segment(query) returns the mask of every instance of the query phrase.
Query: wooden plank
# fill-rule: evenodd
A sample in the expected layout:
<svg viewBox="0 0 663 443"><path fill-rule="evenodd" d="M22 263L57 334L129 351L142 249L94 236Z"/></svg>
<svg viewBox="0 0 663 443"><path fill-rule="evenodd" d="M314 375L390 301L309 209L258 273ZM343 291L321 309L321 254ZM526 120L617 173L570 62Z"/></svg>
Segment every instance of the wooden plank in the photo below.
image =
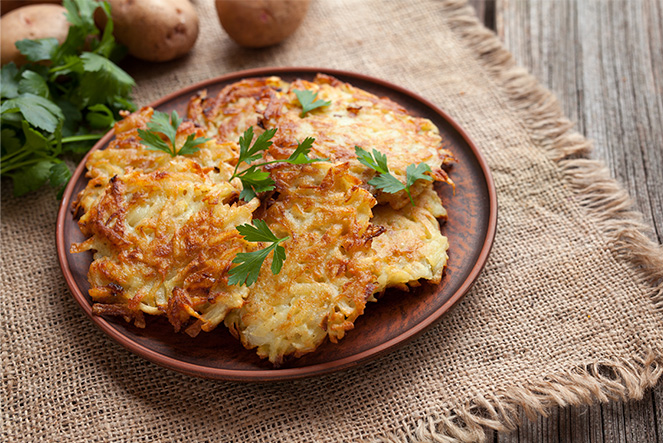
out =
<svg viewBox="0 0 663 443"><path fill-rule="evenodd" d="M602 416L603 436L605 442L626 442L626 435L623 411L623 402L611 402L606 404L601 405Z"/></svg>
<svg viewBox="0 0 663 443"><path fill-rule="evenodd" d="M660 243L663 237L663 2L655 0L555 0L496 0L494 20L496 31L518 63L526 68L557 95L567 116L577 123L577 129L595 142L594 156L606 162L613 176L625 186L645 220L653 229L652 238ZM518 439L524 441L663 442L663 385L659 385L640 402L612 402L607 404L557 410L549 417L525 424L517 431ZM514 441L514 435L499 434L497 441ZM557 429L557 441L552 435Z"/></svg>
<svg viewBox="0 0 663 443"><path fill-rule="evenodd" d="M469 4L475 9L477 16L482 22L485 26L492 30L495 30L495 10L496 0L468 0Z"/></svg>
<svg viewBox="0 0 663 443"><path fill-rule="evenodd" d="M641 401L625 402L623 406L624 410L624 425L626 436L626 441L631 442L657 442L656 428L653 396L653 392L648 392Z"/></svg>
<svg viewBox="0 0 663 443"><path fill-rule="evenodd" d="M578 129L595 142L595 157L605 160L614 176L626 187L647 223L654 228L657 241L663 242L663 149L663 74L663 2L649 0L612 0L608 2L567 0L549 1L498 0L496 6L497 32L519 63L530 71L558 96L567 116L577 123Z"/></svg>
<svg viewBox="0 0 663 443"><path fill-rule="evenodd" d="M603 434L603 425L601 413L601 406L597 404L595 405L574 407L568 408L568 418L570 421L570 432L567 440L562 441L576 441L592 443L599 443L604 441Z"/></svg>
<svg viewBox="0 0 663 443"><path fill-rule="evenodd" d="M653 391L653 401L655 421L657 425L656 430L658 443L663 442L663 427L662 423L663 407L663 384L659 384Z"/></svg>

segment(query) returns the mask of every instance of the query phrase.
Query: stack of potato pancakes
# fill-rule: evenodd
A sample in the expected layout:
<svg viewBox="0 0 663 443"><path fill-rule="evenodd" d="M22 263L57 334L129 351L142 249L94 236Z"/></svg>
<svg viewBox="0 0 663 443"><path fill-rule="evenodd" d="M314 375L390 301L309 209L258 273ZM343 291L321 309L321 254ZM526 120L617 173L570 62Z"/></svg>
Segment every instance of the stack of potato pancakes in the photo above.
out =
<svg viewBox="0 0 663 443"><path fill-rule="evenodd" d="M443 147L439 131L430 120L410 116L402 106L320 73L313 82L299 79L289 83L277 77L247 79L226 86L216 97L207 97L204 90L190 100L186 118L177 129L177 140L182 142L192 135L211 138L188 155L173 155L146 147L137 130L147 128L155 111L147 107L128 115L115 125L115 137L106 149L93 152L86 163L89 182L74 204L86 242L72 245L72 252L95 251L88 275L94 314L120 316L144 328L144 314L165 315L177 331L183 330L192 336L224 323L243 344L279 367L287 357L298 357L315 350L327 337L334 343L344 336L374 297L392 286L404 290L423 281L439 284L447 261L448 240L441 235L438 220L447 216L433 185L436 180L454 185L443 168L454 160ZM273 179L275 188L247 201L239 198L244 184L232 175L250 165L239 164L240 138L250 126L257 136L276 127L271 146L262 152L261 162L287 159L305 138L314 138L309 157L326 160L305 164L275 162L260 168ZM260 250L265 244L245 239L236 228L262 219L277 238L289 237L281 243L287 256L278 274L271 271L272 253L265 259L256 282L248 286L228 283L237 254ZM407 190L390 193L368 183L378 173L358 160L356 148L385 154L391 176L406 184L408 165L426 163L428 179L417 179ZM294 91L310 91L327 104L305 113Z"/></svg>

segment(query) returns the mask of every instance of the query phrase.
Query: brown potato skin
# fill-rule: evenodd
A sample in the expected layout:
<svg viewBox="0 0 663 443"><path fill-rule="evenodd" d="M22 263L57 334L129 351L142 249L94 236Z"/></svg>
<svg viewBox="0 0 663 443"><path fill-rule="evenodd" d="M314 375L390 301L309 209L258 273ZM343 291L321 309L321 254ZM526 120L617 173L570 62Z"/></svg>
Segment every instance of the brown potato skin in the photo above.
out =
<svg viewBox="0 0 663 443"><path fill-rule="evenodd" d="M311 0L216 0L216 10L222 26L232 39L241 46L255 48L270 46L279 43L295 32L303 20Z"/></svg>
<svg viewBox="0 0 663 443"><path fill-rule="evenodd" d="M46 4L34 4L18 8L4 15L0 21L0 57L2 66L13 61L19 66L26 63L27 59L16 49L15 42L24 39L34 39L54 37L61 43L65 40L69 29L69 24L64 15L66 9L60 5Z"/></svg>
<svg viewBox="0 0 663 443"><path fill-rule="evenodd" d="M114 35L117 41L127 46L129 53L140 59L153 62L162 62L172 60L182 56L189 52L195 43L199 32L199 21L198 16L192 4L187 0L109 0L114 27ZM105 16L98 11L96 17L101 26L105 25Z"/></svg>
<svg viewBox="0 0 663 443"><path fill-rule="evenodd" d="M21 7L33 4L40 4L47 3L56 4L60 4L63 2L60 0L0 0L0 14L4 15L4 14Z"/></svg>

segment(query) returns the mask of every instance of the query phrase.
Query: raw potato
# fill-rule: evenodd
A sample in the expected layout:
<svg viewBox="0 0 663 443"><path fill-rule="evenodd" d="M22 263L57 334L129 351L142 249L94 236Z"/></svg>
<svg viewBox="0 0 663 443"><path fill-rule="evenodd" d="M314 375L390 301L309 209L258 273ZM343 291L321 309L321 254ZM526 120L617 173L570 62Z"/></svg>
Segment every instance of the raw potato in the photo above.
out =
<svg viewBox="0 0 663 443"><path fill-rule="evenodd" d="M13 61L18 65L24 64L28 60L16 49L15 42L24 39L34 39L54 37L61 43L65 40L69 29L69 24L64 15L66 9L60 5L48 4L33 4L16 9L4 15L0 21L0 57L2 65Z"/></svg>
<svg viewBox="0 0 663 443"><path fill-rule="evenodd" d="M197 13L191 3L187 0L109 0L112 18L114 22L114 35L117 41L127 46L129 53L138 58L149 61L158 62L168 61L182 56L189 52L198 37L199 29L199 21ZM105 15L97 13L97 17L103 26L105 23Z"/></svg>
<svg viewBox="0 0 663 443"><path fill-rule="evenodd" d="M0 14L4 14L10 11L18 8L24 6L32 4L44 3L61 4L61 0L0 0Z"/></svg>
<svg viewBox="0 0 663 443"><path fill-rule="evenodd" d="M216 0L217 13L222 26L233 40L241 46L256 48L264 47L276 44L282 41L293 33L303 20L311 0Z"/></svg>

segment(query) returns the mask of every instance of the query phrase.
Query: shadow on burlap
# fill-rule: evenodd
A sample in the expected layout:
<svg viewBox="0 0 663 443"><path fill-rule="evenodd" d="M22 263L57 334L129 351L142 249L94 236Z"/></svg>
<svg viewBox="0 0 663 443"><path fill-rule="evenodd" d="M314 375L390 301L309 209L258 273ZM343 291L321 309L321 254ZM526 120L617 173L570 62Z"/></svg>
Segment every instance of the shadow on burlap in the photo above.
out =
<svg viewBox="0 0 663 443"><path fill-rule="evenodd" d="M474 20L472 11L457 1L386 2L351 0L314 2L302 28L282 45L265 50L238 49L221 31L210 0L195 0L201 16L201 33L194 51L183 60L157 65L135 62L128 68L137 80L136 101L141 105L196 82L241 69L269 66L315 66L351 70L391 81L428 98L458 121L484 153L493 172L499 199L498 233L487 267L468 296L436 326L400 350L358 368L318 378L262 385L243 384L196 379L165 370L130 354L96 329L75 304L66 287L57 263L54 241L57 201L48 190L18 199L11 197L11 185L2 182L2 297L1 301L2 435L5 441L383 441L481 441L486 427L511 430L516 424L518 405L532 415L554 405L580 404L617 398L638 398L659 379L663 354L663 324L660 310L663 297L663 249L647 239L646 229L629 210L628 198L598 163L583 158L589 143L571 130L552 96L516 66L494 36Z"/></svg>

